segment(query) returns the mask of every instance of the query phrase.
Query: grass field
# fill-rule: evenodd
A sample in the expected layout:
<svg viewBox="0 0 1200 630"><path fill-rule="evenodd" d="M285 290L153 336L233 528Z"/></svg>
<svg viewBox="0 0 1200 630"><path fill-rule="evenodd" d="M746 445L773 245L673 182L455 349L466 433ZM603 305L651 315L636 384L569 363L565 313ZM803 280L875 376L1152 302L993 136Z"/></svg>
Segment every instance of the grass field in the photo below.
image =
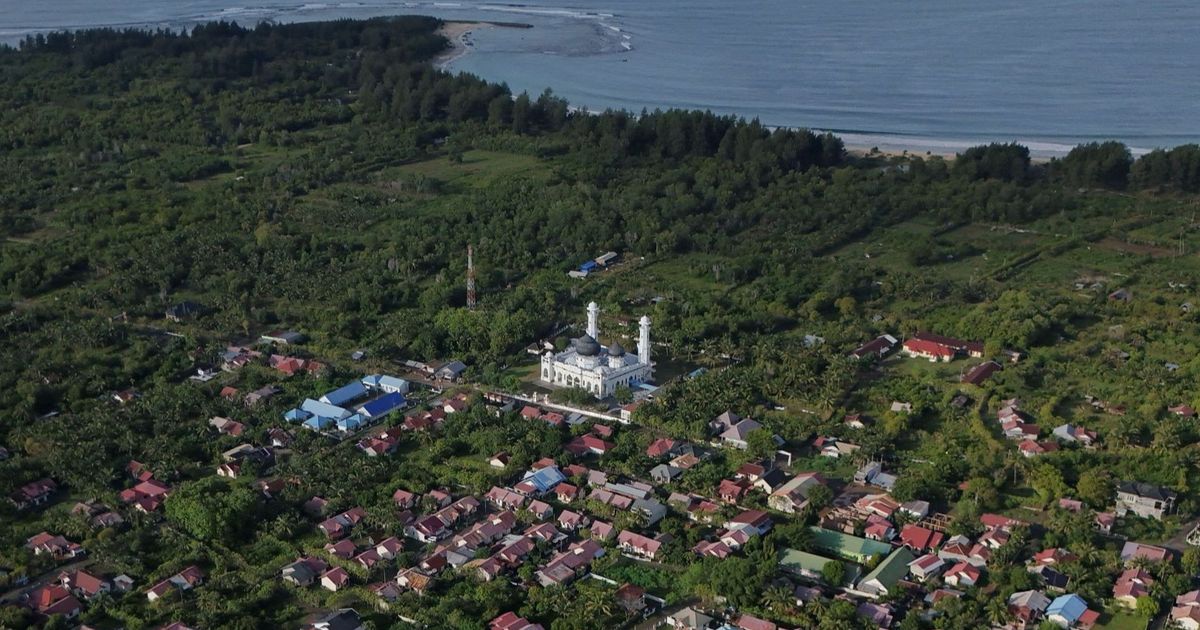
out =
<svg viewBox="0 0 1200 630"><path fill-rule="evenodd" d="M463 154L461 162L455 162L446 156L382 170L378 175L380 182L392 182L420 175L437 181L444 192L461 192L471 189L485 189L502 180L523 177L543 178L549 175L548 163L533 156L472 149Z"/></svg>

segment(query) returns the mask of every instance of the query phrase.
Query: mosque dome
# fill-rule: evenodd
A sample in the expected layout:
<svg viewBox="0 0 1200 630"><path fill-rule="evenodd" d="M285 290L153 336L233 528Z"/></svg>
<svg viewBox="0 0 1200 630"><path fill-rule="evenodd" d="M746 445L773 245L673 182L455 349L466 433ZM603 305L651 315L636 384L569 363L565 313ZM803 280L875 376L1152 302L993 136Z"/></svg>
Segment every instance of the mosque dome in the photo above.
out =
<svg viewBox="0 0 1200 630"><path fill-rule="evenodd" d="M594 338L589 335L584 335L576 340L575 349L579 356L589 357L598 355L601 350L601 346Z"/></svg>
<svg viewBox="0 0 1200 630"><path fill-rule="evenodd" d="M623 357L626 353L625 349L621 346L619 342L614 341L607 349L608 355L612 357Z"/></svg>

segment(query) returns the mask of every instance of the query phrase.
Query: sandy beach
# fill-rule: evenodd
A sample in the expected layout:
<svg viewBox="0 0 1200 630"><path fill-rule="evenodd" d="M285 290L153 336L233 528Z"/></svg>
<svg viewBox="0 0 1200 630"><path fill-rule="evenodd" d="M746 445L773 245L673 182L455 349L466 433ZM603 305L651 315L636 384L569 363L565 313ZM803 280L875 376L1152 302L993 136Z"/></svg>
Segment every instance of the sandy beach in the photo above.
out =
<svg viewBox="0 0 1200 630"><path fill-rule="evenodd" d="M440 68L446 66L469 53L471 48L470 41L471 34L477 30L493 27L491 23L483 22L470 22L446 21L438 33L449 39L450 47L435 58L433 63Z"/></svg>

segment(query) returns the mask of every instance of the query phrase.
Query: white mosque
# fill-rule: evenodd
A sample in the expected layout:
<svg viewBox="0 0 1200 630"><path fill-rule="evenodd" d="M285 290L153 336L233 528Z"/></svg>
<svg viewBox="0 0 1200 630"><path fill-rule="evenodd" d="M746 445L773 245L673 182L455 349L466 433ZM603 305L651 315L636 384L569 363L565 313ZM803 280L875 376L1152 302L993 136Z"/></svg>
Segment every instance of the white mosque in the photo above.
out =
<svg viewBox="0 0 1200 630"><path fill-rule="evenodd" d="M629 355L617 340L607 347L599 345L598 317L599 308L594 301L587 306L587 331L585 335L573 341L571 347L562 352L547 351L541 358L541 380L550 385L582 388L599 398L612 395L619 386L632 386L651 379L653 369L650 354L650 319L646 316L641 317L637 355Z"/></svg>

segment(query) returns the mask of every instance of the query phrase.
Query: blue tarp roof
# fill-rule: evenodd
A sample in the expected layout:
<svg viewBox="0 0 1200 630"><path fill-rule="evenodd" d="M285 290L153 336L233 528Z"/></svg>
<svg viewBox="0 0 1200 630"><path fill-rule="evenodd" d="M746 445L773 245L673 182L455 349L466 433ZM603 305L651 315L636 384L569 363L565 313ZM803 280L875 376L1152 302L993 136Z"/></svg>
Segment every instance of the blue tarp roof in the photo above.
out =
<svg viewBox="0 0 1200 630"><path fill-rule="evenodd" d="M350 415L350 412L338 406L311 399L307 399L301 404L301 409L314 415L332 419L339 419Z"/></svg>
<svg viewBox="0 0 1200 630"><path fill-rule="evenodd" d="M1074 594L1063 595L1053 600L1047 609L1046 614L1048 616L1057 614L1072 623L1078 620L1087 610L1087 604L1082 598Z"/></svg>
<svg viewBox="0 0 1200 630"><path fill-rule="evenodd" d="M360 381L353 381L344 386L329 392L322 396L320 401L334 405L341 405L366 395L367 391L365 385Z"/></svg>
<svg viewBox="0 0 1200 630"><path fill-rule="evenodd" d="M359 413L368 417L375 417L387 414L396 409L405 405L406 401L405 397L399 393L393 392L362 405L359 409Z"/></svg>
<svg viewBox="0 0 1200 630"><path fill-rule="evenodd" d="M535 485L540 492L545 492L550 490L566 479L562 472L555 466L549 466L539 470L527 473L524 478L525 481L529 481Z"/></svg>
<svg viewBox="0 0 1200 630"><path fill-rule="evenodd" d="M594 260L590 260L583 263L579 265L579 270L584 271L591 271L597 268L597 264Z"/></svg>

